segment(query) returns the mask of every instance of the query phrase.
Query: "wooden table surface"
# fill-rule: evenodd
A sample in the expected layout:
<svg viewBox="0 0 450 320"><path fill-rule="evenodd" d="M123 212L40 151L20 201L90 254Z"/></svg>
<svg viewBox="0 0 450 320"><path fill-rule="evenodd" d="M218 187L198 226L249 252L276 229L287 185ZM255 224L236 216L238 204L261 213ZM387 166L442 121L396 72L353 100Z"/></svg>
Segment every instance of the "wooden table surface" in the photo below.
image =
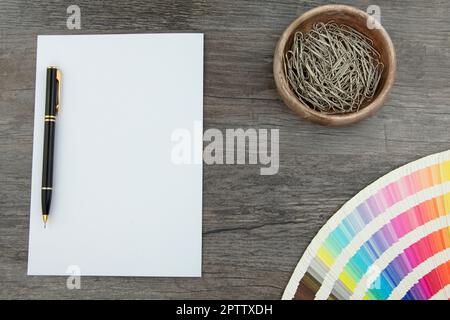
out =
<svg viewBox="0 0 450 320"><path fill-rule="evenodd" d="M279 299L297 262L308 244L320 228L337 209L366 185L397 167L426 155L450 148L450 2L443 0L405 0L399 1L379 0L375 3L380 6L382 23L390 34L397 51L398 73L394 88L385 106L374 116L356 125L335 129L313 125L298 118L282 102L276 93L272 73L272 57L277 39L288 24L300 14L327 1L274 0L270 1L173 0L169 1L73 1L81 7L81 30L68 30L66 25L68 1L23 1L1 0L0 8L0 298L207 298L225 299L238 298ZM204 32L205 38L204 128L272 128L280 130L280 171L274 176L259 176L259 165L204 165L203 244L203 278L151 278L91 277L81 278L81 290L67 290L65 277L30 277L26 275L28 240L36 50L36 35L41 34L114 33L145 32ZM361 0L357 1L340 1L365 10L373 2Z"/></svg>

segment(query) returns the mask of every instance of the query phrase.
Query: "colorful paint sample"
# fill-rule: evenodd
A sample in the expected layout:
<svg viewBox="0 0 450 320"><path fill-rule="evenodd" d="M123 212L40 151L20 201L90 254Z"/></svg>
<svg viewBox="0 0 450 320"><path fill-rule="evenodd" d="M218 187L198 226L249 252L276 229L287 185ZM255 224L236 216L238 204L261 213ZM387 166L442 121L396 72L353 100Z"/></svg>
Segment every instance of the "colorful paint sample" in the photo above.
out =
<svg viewBox="0 0 450 320"><path fill-rule="evenodd" d="M450 299L450 289L449 262L450 258L450 150L414 162L395 170L371 184L344 205L324 226L310 244L299 262L283 295L283 299Z"/></svg>

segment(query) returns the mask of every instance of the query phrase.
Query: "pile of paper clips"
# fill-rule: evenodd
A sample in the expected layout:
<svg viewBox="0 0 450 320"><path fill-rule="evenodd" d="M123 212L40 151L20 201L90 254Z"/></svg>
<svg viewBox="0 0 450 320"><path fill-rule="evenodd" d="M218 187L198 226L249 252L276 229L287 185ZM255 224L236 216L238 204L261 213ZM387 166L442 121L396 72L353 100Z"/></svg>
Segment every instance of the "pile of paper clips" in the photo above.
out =
<svg viewBox="0 0 450 320"><path fill-rule="evenodd" d="M380 60L380 54L374 49L372 40L347 25L339 25L332 21L327 23L318 23L314 25L311 31L305 34L301 32L296 32L291 49L286 53L284 66L286 75L291 86L300 100L305 104L317 111L329 114L334 114L356 112L360 109L364 102L372 99L375 94L383 72L384 66Z"/></svg>

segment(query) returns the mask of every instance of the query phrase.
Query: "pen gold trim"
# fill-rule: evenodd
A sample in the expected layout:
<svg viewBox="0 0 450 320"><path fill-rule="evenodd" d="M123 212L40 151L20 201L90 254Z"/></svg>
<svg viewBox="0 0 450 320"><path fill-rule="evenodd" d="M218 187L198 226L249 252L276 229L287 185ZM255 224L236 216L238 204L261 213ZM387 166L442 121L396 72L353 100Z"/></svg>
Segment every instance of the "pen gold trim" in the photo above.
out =
<svg viewBox="0 0 450 320"><path fill-rule="evenodd" d="M59 113L61 107L60 106L61 88L61 71L58 69L56 69L56 79L58 83L58 98L56 108L57 113Z"/></svg>

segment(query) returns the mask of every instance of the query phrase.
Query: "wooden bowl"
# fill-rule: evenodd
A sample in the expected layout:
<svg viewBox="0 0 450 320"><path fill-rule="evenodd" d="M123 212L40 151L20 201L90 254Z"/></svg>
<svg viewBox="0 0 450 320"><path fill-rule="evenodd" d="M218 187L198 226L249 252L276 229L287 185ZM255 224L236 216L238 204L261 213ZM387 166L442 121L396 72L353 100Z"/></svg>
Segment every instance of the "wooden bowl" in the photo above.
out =
<svg viewBox="0 0 450 320"><path fill-rule="evenodd" d="M358 9L344 5L325 5L308 11L295 20L283 33L277 44L274 55L273 67L274 77L278 93L289 108L307 120L324 125L331 126L343 126L355 123L371 115L381 108L387 96L393 85L396 72L396 63L395 50L392 42L388 34L382 26L378 24L376 28L368 29L368 20L370 17L367 13ZM353 28L373 40L373 46L381 55L380 59L385 66L375 95L370 101L366 101L357 112L345 114L328 114L319 112L314 110L300 101L291 88L285 75L284 66L284 61L285 53L291 48L295 32L299 31L306 33L310 31L315 23L321 22L326 23L332 20L339 24L344 24Z"/></svg>

